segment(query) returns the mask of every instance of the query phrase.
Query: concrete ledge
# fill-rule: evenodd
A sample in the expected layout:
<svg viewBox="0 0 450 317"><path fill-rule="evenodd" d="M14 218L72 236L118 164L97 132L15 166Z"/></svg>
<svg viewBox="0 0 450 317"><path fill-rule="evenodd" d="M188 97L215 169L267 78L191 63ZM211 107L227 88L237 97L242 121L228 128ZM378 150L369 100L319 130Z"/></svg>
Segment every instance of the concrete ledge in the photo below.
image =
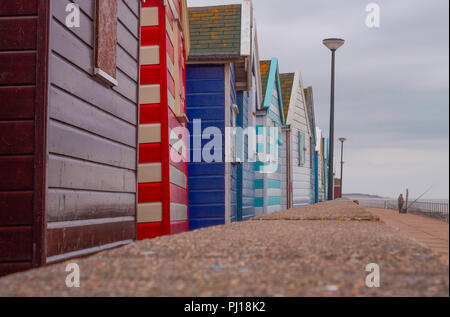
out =
<svg viewBox="0 0 450 317"><path fill-rule="evenodd" d="M449 296L449 274L448 265L442 263L438 254L380 222L356 221L282 221L251 221L209 228L132 244L118 249L101 253L88 258L78 259L23 273L16 274L0 279L0 296L77 296L212 297L331 296L387 296L391 297L416 296ZM67 263L78 263L82 280L79 288L67 288L65 284ZM368 274L365 269L371 262L379 265L381 276L381 288L368 288L365 283Z"/></svg>
<svg viewBox="0 0 450 317"><path fill-rule="evenodd" d="M336 201L332 202L327 202L309 206L305 206L271 214L262 215L254 218L251 220L277 220L300 221L306 221L310 220L315 221L367 221L376 222L381 221L379 217L370 212L365 208L361 207L354 202L346 201Z"/></svg>

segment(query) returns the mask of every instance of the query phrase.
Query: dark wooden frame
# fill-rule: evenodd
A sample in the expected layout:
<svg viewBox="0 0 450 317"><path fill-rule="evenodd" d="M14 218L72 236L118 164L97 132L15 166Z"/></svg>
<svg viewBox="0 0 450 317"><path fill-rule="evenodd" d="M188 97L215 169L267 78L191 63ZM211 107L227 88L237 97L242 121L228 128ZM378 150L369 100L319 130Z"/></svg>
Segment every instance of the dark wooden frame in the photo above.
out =
<svg viewBox="0 0 450 317"><path fill-rule="evenodd" d="M48 118L47 111L48 105L49 47L50 4L50 0L38 0L38 7L37 43L36 80L35 119L35 146L34 169L34 186L33 209L33 252L32 263L33 267L44 265L46 261L45 241L46 233L45 203L46 199L46 172L47 150L46 144L47 134L47 124Z"/></svg>

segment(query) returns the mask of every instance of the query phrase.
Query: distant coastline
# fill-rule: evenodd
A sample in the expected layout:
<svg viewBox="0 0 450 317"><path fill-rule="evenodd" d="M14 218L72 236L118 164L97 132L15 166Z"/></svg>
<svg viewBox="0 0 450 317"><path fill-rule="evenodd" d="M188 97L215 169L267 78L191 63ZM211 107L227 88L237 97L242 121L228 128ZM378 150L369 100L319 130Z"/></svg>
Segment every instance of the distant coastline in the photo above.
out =
<svg viewBox="0 0 450 317"><path fill-rule="evenodd" d="M346 197L354 199L378 199L387 200L398 199L395 197L383 197L378 195L374 195L359 193L349 193L347 194L343 194L344 197ZM427 202L444 203L448 203L449 199L450 198L424 198L419 200L422 202ZM410 197L410 201L413 201L417 199L413 197Z"/></svg>
<svg viewBox="0 0 450 317"><path fill-rule="evenodd" d="M343 194L343 196L351 198L356 198L373 199L392 199L388 197L383 197L378 195L374 195L358 193L349 193L347 194Z"/></svg>

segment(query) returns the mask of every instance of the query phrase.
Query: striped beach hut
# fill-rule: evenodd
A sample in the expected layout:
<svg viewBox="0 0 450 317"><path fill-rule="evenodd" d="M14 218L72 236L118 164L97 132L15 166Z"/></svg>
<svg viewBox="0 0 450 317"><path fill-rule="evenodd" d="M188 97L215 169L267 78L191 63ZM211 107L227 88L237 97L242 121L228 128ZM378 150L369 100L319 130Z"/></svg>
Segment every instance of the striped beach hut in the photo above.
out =
<svg viewBox="0 0 450 317"><path fill-rule="evenodd" d="M285 194L283 198L286 202L288 208L296 207L311 204L312 184L311 152L314 153L314 149L310 141L313 134L311 130L310 117L306 102L302 80L300 72L280 74L281 84L283 96L285 118L287 127L286 132L286 152L288 156L286 169L282 173L288 175L284 178L286 182L283 186Z"/></svg>
<svg viewBox="0 0 450 317"><path fill-rule="evenodd" d="M186 0L147 0L142 2L140 68L141 72L140 91L139 149L138 182L137 236L139 240L188 231L188 222L187 160L186 153L187 141L186 126L187 122L185 96L185 60L189 51L190 41Z"/></svg>
<svg viewBox="0 0 450 317"><path fill-rule="evenodd" d="M317 177L316 173L317 171L316 160L317 158L315 150L317 141L315 117L314 104L313 87L308 87L304 89L305 103L309 120L309 128L311 132L309 143L309 158L311 172L310 177L310 204L318 203L318 196Z"/></svg>
<svg viewBox="0 0 450 317"><path fill-rule="evenodd" d="M250 189L247 189L249 181L248 171L253 172L250 166L229 161L225 162L226 151L234 157L238 156L238 148L241 144L236 137L229 139L225 138L226 128L239 126L245 128L252 120L255 99L251 95L253 82L258 75L252 66L253 26L251 1L244 1L243 4L206 7L189 8L191 39L192 47L188 60L186 77L187 115L189 120L190 144L190 161L188 165L189 199L189 225L191 230L245 219L254 215L252 203L252 181L250 181Z"/></svg>
<svg viewBox="0 0 450 317"><path fill-rule="evenodd" d="M285 148L284 132L282 130L285 124L281 85L278 64L278 59L274 58L269 61L262 61L260 64L260 70L263 90L263 103L257 111L257 150L258 156L255 165L255 187L256 191L254 201L256 215L274 212L286 209L282 201L282 190L283 170L286 162L283 160Z"/></svg>

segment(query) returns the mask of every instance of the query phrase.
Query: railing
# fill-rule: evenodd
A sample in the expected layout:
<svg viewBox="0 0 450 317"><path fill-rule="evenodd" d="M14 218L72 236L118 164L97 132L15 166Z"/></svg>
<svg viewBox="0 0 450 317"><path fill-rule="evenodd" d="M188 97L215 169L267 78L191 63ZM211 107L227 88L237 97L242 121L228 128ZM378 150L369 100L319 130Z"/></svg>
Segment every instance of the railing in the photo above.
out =
<svg viewBox="0 0 450 317"><path fill-rule="evenodd" d="M408 208L408 213L413 213L441 219L449 221L449 201L447 200L432 201L426 200L419 200L413 204L414 200L410 200ZM360 205L365 207L398 210L398 204L397 200L371 199L358 199Z"/></svg>

